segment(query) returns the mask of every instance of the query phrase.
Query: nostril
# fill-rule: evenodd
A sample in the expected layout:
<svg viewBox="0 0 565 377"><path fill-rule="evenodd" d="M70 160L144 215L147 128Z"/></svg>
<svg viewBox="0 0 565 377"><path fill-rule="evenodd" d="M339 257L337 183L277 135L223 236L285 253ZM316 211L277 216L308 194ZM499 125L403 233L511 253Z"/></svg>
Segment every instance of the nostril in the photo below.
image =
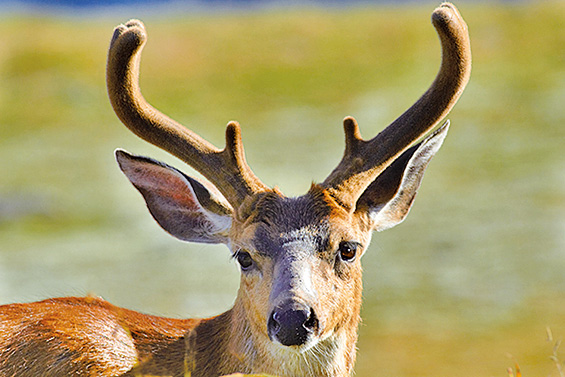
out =
<svg viewBox="0 0 565 377"><path fill-rule="evenodd" d="M268 325L271 335L275 335L279 332L280 328L280 315L279 313L275 311L270 317Z"/></svg>
<svg viewBox="0 0 565 377"><path fill-rule="evenodd" d="M311 307L310 309L310 314L306 321L304 322L303 327L307 330L311 332L313 332L317 330L319 323L319 322L315 313L313 309Z"/></svg>

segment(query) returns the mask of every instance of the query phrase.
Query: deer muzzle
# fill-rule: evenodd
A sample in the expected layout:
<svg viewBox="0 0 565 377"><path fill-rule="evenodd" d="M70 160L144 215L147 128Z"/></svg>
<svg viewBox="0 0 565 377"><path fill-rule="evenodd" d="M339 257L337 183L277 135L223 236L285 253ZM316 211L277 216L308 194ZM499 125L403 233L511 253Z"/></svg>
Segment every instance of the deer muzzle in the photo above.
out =
<svg viewBox="0 0 565 377"><path fill-rule="evenodd" d="M268 324L268 328L269 336L272 341L276 341L285 346L300 346L304 345L318 332L319 326L319 321L314 309L304 304L290 300L282 303L274 309L269 317Z"/></svg>

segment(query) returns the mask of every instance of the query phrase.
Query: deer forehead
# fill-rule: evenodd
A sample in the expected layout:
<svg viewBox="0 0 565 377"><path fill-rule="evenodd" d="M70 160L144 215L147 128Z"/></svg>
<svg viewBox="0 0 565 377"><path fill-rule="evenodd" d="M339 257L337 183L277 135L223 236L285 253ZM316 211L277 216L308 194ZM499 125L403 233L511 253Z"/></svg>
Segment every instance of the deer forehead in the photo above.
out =
<svg viewBox="0 0 565 377"><path fill-rule="evenodd" d="M327 250L330 243L330 231L326 220L319 223L285 230L275 229L271 226L260 224L257 228L252 241L255 250L259 253L274 259L286 258L299 259L303 259L308 256Z"/></svg>
<svg viewBox="0 0 565 377"><path fill-rule="evenodd" d="M254 214L250 220L246 222L246 231L237 232L247 238L244 242L255 251L268 257L275 258L285 256L298 258L333 249L344 239L351 240L358 238L351 216L323 192L311 191L303 196L295 198L289 198L278 195L268 195L258 201L254 209Z"/></svg>

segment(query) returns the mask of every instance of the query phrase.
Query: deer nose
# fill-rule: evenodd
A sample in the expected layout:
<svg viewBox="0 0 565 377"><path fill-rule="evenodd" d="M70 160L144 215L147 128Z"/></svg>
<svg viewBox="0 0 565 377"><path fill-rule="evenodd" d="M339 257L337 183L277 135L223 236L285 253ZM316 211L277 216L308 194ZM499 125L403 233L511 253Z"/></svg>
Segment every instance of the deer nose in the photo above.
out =
<svg viewBox="0 0 565 377"><path fill-rule="evenodd" d="M309 338L318 328L319 322L313 309L309 307L305 307L295 303L290 302L279 306L273 310L268 322L268 329L271 340L276 340L286 346L299 346L305 344Z"/></svg>

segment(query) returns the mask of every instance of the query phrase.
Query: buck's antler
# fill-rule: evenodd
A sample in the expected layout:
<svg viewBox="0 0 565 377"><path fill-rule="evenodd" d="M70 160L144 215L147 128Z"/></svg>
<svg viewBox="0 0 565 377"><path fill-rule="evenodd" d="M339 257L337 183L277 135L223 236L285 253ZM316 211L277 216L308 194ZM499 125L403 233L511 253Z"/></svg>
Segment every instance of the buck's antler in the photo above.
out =
<svg viewBox="0 0 565 377"><path fill-rule="evenodd" d="M442 48L442 61L440 69L433 83L421 98L396 120L374 138L366 141L362 139L356 122L351 116L344 120L346 143L344 156L336 168L322 184L344 207L353 209L357 200L374 179L413 143L432 129L452 108L461 94L470 76L471 60L470 44L467 26L455 7L449 3L444 3L432 13L432 22L440 37Z"/></svg>
<svg viewBox="0 0 565 377"><path fill-rule="evenodd" d="M111 103L120 120L133 132L143 139L163 149L184 161L201 173L216 186L232 206L237 208L248 195L269 190L254 174L246 163L239 124L231 121L226 128L226 147L222 151L186 128L163 114L146 102L139 89L139 65L141 53L147 37L144 26L140 21L132 20L115 28L109 51L107 67L107 85Z"/></svg>

